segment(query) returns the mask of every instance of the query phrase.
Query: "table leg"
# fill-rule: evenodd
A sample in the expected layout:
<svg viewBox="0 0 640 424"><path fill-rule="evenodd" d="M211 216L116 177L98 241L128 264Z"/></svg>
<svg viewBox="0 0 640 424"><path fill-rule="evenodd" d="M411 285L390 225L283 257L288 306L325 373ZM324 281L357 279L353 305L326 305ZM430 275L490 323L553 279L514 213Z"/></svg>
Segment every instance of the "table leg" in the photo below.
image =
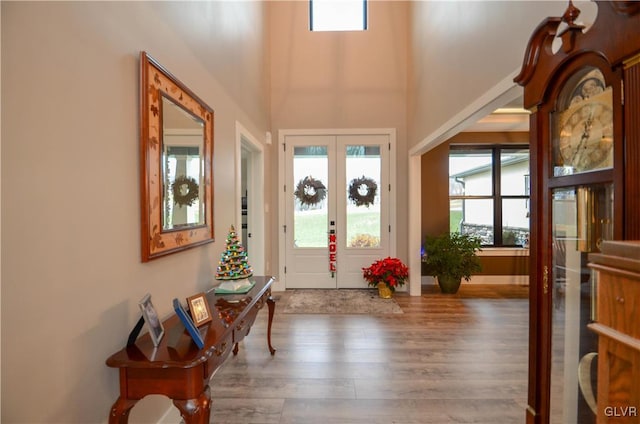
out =
<svg viewBox="0 0 640 424"><path fill-rule="evenodd" d="M197 399L179 400L173 400L174 405L178 408L185 423L186 424L209 424L211 401L209 385L207 385L204 391Z"/></svg>
<svg viewBox="0 0 640 424"><path fill-rule="evenodd" d="M133 399L128 399L120 396L113 405L109 417L109 424L127 424L130 411L133 407L139 400Z"/></svg>
<svg viewBox="0 0 640 424"><path fill-rule="evenodd" d="M270 295L267 299L268 311L269 311L268 320L268 333L267 333L269 352L270 350L271 355L274 355L276 351L277 350L272 347L271 340L271 331L273 318L275 310L275 302L271 296Z"/></svg>

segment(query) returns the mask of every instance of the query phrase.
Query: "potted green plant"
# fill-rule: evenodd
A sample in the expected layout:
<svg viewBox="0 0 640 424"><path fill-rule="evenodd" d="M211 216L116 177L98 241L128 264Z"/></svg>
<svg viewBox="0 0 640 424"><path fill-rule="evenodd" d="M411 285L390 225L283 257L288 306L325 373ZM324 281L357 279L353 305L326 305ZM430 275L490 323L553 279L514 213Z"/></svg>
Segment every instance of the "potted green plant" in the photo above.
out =
<svg viewBox="0 0 640 424"><path fill-rule="evenodd" d="M455 233L446 233L439 236L427 236L425 244L425 254L422 259L429 275L436 277L442 293L457 293L463 277L468 282L472 273L481 271L481 264L476 252L480 251L481 241L479 237L467 234Z"/></svg>

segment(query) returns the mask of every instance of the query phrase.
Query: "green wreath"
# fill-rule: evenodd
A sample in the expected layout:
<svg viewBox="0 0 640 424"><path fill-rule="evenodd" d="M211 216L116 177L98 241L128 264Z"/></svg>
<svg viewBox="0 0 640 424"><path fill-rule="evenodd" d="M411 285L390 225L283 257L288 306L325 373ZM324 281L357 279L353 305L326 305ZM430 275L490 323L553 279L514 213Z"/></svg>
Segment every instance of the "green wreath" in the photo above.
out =
<svg viewBox="0 0 640 424"><path fill-rule="evenodd" d="M294 192L295 197L299 200L302 205L314 206L326 198L326 188L322 182L310 176L307 176L299 181Z"/></svg>
<svg viewBox="0 0 640 424"><path fill-rule="evenodd" d="M373 179L362 176L361 178L356 178L351 181L348 188L349 192L348 198L357 206L366 206L368 207L374 203L375 198L378 186ZM366 188L366 194L360 194L360 188Z"/></svg>
<svg viewBox="0 0 640 424"><path fill-rule="evenodd" d="M199 186L196 179L182 175L175 178L171 186L174 202L175 203L180 206L192 206L195 201L199 198ZM182 190L186 187L186 192Z"/></svg>

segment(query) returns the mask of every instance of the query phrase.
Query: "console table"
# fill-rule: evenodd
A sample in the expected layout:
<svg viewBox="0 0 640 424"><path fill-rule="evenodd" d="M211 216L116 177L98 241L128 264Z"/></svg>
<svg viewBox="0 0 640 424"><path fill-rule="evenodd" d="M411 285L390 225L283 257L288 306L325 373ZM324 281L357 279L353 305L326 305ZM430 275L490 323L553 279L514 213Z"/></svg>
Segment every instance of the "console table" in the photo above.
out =
<svg viewBox="0 0 640 424"><path fill-rule="evenodd" d="M210 393L208 382L213 373L220 367L231 351L237 355L238 344L249 332L258 312L267 303L268 309L267 345L272 355L276 352L271 343L271 327L276 304L271 296L271 287L274 277L254 276L249 279L256 282L254 286L247 294L216 295L214 287L205 294L213 316L213 321L200 328L206 345L201 349L197 347L175 314L163 322L165 334L158 347L154 347L151 339L148 333L140 337L134 345L128 346L110 356L106 361L107 366L119 369L120 381L120 395L112 407L109 417L109 424L127 423L131 408L141 399L147 395L156 394L164 395L172 399L186 423L208 424L210 413Z"/></svg>

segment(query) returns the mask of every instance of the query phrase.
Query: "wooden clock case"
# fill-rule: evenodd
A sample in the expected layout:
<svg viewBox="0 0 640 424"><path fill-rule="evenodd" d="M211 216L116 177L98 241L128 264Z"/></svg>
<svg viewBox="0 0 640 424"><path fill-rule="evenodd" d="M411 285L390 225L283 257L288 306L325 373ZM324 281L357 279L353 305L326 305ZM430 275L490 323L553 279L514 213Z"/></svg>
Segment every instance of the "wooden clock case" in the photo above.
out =
<svg viewBox="0 0 640 424"><path fill-rule="evenodd" d="M534 30L527 47L521 72L514 81L524 87L524 107L531 111L530 120L531 187L530 292L529 388L526 423L550 423L551 352L553 296L550 287L550 270L554 253L552 243L552 207L551 194L557 187L608 184L613 187L612 238L616 240L640 240L640 2L628 1L596 1L597 16L592 26L587 29L577 23L580 12L570 1L563 17L548 17ZM552 117L561 91L571 77L585 67L597 67L613 90L614 136L613 167L594 172L578 173L572 175L554 176L552 152ZM555 50L561 39L561 47Z"/></svg>

